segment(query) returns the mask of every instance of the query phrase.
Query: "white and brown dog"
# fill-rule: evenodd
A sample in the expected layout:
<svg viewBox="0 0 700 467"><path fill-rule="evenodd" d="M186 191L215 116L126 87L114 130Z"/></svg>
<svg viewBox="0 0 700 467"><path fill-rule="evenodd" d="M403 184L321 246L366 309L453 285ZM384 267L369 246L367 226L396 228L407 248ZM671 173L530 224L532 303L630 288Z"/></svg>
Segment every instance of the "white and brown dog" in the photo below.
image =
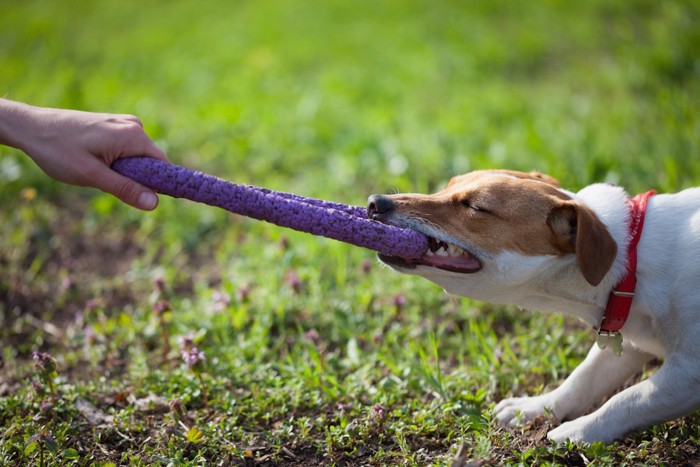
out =
<svg viewBox="0 0 700 467"><path fill-rule="evenodd" d="M430 250L420 258L380 257L382 261L398 271L420 275L442 286L449 293L496 303L514 304L529 309L557 311L578 317L599 332L598 341L609 345L607 351L594 344L586 358L558 388L543 395L505 399L494 408L497 422L512 426L548 413L558 421L568 420L547 434L554 441L609 442L622 438L629 432L700 410L700 188L643 198L639 204L631 203L623 189L609 184L593 184L574 194L561 188L556 180L543 174L499 171L475 171L452 179L444 190L432 195L408 194L370 196L368 210L370 218L423 232L430 237ZM585 413L634 375L654 356L665 362L651 377L618 393L590 414ZM622 353L610 351L621 346Z"/></svg>

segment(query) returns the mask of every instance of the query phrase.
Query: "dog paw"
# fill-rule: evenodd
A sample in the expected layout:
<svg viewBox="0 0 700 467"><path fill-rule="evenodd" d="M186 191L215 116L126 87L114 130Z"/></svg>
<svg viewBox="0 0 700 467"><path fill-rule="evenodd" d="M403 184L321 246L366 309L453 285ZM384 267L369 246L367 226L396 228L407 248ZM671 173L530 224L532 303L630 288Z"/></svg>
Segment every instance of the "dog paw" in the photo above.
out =
<svg viewBox="0 0 700 467"><path fill-rule="evenodd" d="M621 437L615 430L614 424L601 424L590 416L584 416L562 424L556 428L547 433L547 439L560 443L569 440L573 442L589 444L599 441L606 443L611 443L616 439Z"/></svg>
<svg viewBox="0 0 700 467"><path fill-rule="evenodd" d="M552 399L546 394L541 396L529 397L521 397L505 399L496 405L494 412L495 419L500 425L513 427L519 424L532 420L538 416L552 414L550 409L554 408Z"/></svg>

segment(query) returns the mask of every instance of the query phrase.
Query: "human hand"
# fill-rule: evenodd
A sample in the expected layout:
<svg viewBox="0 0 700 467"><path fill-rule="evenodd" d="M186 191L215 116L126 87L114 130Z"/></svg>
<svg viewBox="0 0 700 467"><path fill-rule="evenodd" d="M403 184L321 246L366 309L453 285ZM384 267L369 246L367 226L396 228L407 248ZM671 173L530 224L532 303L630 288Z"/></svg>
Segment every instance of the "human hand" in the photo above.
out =
<svg viewBox="0 0 700 467"><path fill-rule="evenodd" d="M113 195L129 205L145 210L152 210L157 206L158 197L151 189L117 173L110 168L112 163L119 158L134 156L146 156L168 161L167 155L145 134L140 120L133 115L98 113L59 109L40 108L0 99L0 142L21 149L31 157L41 169L56 180L74 185L94 187Z"/></svg>

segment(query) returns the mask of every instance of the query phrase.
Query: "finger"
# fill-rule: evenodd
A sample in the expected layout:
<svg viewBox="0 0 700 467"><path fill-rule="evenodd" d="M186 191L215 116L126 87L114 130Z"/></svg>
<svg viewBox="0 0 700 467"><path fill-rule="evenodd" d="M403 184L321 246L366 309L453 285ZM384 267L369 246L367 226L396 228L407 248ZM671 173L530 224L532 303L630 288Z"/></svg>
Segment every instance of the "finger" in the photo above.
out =
<svg viewBox="0 0 700 467"><path fill-rule="evenodd" d="M117 173L105 166L94 178L92 185L104 191L113 195L125 203L142 210L149 211L155 209L158 203L158 197L152 190L132 180Z"/></svg>
<svg viewBox="0 0 700 467"><path fill-rule="evenodd" d="M144 155L168 162L171 162L165 152L158 147L154 142L149 139L145 145L144 151Z"/></svg>
<svg viewBox="0 0 700 467"><path fill-rule="evenodd" d="M132 127L127 130L131 133L126 135L126 138L129 143L120 151L122 153L122 157L139 156L145 156L155 158L166 162L170 162L165 152L158 147L148 136L141 127Z"/></svg>

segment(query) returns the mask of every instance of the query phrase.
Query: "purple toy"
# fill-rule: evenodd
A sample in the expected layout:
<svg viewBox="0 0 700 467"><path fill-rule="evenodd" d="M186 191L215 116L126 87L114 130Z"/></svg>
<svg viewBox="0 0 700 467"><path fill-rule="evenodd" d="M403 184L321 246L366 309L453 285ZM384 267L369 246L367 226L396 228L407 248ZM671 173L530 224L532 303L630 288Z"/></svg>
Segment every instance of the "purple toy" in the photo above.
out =
<svg viewBox="0 0 700 467"><path fill-rule="evenodd" d="M117 160L112 166L114 170L160 193L179 198L183 198L222 208L235 213L296 230L326 237L374 250L387 255L414 258L422 256L428 250L428 241L426 236L416 231L388 225L369 219L365 208L320 200L231 182L180 166L145 157L131 157Z"/></svg>

